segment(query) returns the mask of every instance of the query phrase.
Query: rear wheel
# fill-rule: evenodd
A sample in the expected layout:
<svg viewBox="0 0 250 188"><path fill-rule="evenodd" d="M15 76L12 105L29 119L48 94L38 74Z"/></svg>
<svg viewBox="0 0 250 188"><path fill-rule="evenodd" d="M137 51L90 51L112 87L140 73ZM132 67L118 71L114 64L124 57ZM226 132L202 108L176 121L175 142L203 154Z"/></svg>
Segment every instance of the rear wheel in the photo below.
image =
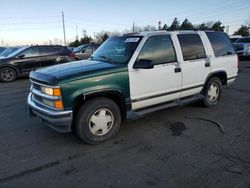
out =
<svg viewBox="0 0 250 188"><path fill-rule="evenodd" d="M15 80L17 76L16 72L13 68L7 67L0 69L0 80L4 82L10 82Z"/></svg>
<svg viewBox="0 0 250 188"><path fill-rule="evenodd" d="M216 77L212 77L208 82L205 89L204 96L205 94L203 101L204 106L209 107L215 106L218 103L222 93L222 84L220 79Z"/></svg>
<svg viewBox="0 0 250 188"><path fill-rule="evenodd" d="M103 142L107 140L113 136L118 132L121 122L121 115L120 110L117 104L113 101L109 99L105 98L97 98L88 101L81 106L78 112L76 119L76 131L78 136L85 142L91 144L97 144Z"/></svg>

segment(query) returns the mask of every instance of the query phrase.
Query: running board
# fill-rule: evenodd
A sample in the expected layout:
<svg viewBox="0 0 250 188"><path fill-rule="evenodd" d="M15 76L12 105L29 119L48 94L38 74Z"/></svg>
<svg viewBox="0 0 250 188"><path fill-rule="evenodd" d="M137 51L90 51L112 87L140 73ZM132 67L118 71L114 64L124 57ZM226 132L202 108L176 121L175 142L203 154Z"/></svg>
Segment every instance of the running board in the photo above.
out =
<svg viewBox="0 0 250 188"><path fill-rule="evenodd" d="M153 113L153 112L169 108L177 106L181 106L189 104L202 99L204 98L204 95L200 94L197 94L197 95L186 97L179 99L178 99L171 101L167 101L169 102L162 103L155 105L133 111L128 111L127 114L127 119L135 119L139 118L144 115L149 113Z"/></svg>

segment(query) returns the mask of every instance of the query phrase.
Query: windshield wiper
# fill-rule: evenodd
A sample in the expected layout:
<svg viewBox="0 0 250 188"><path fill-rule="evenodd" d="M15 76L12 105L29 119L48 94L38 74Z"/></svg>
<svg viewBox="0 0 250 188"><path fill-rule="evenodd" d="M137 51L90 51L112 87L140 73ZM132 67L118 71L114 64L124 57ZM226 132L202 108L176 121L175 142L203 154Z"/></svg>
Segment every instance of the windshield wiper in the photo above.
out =
<svg viewBox="0 0 250 188"><path fill-rule="evenodd" d="M108 62L112 64L116 64L112 61L112 59L107 57L103 55L100 55L98 56L104 59Z"/></svg>

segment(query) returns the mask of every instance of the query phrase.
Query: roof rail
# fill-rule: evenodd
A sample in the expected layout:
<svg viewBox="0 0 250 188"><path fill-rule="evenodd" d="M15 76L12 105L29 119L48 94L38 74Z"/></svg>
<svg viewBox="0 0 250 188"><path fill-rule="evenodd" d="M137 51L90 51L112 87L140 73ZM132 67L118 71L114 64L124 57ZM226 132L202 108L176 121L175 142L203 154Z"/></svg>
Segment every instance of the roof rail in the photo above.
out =
<svg viewBox="0 0 250 188"><path fill-rule="evenodd" d="M192 28L188 29L190 28L184 29L174 29L168 28L163 30L170 31L215 31L212 29L198 29L194 28L190 29Z"/></svg>

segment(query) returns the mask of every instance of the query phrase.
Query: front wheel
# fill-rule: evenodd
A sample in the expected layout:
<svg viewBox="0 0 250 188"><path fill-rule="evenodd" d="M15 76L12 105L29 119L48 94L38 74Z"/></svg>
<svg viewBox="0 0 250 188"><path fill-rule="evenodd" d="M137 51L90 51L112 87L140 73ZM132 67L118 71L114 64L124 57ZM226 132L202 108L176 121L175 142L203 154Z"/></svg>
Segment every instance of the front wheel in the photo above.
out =
<svg viewBox="0 0 250 188"><path fill-rule="evenodd" d="M0 81L6 82L10 82L15 80L17 76L16 72L13 68L7 67L0 69Z"/></svg>
<svg viewBox="0 0 250 188"><path fill-rule="evenodd" d="M95 98L97 99L92 99L83 104L80 108L77 114L76 121L76 131L78 136L85 142L91 144L98 144L107 140L113 136L118 132L121 122L121 115L120 110L117 104L112 100L105 98Z"/></svg>
<svg viewBox="0 0 250 188"><path fill-rule="evenodd" d="M204 96L205 94L203 101L204 106L209 107L215 106L218 103L222 93L222 84L220 79L216 77L212 77L208 82L205 89Z"/></svg>

